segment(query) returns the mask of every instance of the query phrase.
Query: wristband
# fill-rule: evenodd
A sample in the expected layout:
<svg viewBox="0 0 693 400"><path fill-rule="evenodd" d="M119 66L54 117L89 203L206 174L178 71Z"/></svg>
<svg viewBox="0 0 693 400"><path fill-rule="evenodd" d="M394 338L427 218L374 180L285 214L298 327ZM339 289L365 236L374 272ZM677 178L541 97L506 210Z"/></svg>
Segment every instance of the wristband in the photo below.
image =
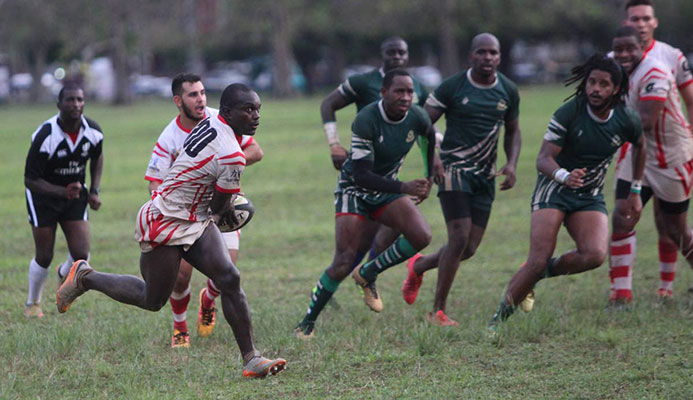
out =
<svg viewBox="0 0 693 400"><path fill-rule="evenodd" d="M337 124L335 121L323 123L325 135L329 146L340 145L339 138L337 131Z"/></svg>
<svg viewBox="0 0 693 400"><path fill-rule="evenodd" d="M93 194L98 195L100 194L100 188L96 188L92 187L89 192L91 193L89 194Z"/></svg>
<svg viewBox="0 0 693 400"><path fill-rule="evenodd" d="M640 194L642 189L642 181L640 180L633 180L630 187L630 192L637 194Z"/></svg>
<svg viewBox="0 0 693 400"><path fill-rule="evenodd" d="M566 169L562 168L558 168L552 172L552 178L557 182L563 184L567 181L567 179L570 174Z"/></svg>

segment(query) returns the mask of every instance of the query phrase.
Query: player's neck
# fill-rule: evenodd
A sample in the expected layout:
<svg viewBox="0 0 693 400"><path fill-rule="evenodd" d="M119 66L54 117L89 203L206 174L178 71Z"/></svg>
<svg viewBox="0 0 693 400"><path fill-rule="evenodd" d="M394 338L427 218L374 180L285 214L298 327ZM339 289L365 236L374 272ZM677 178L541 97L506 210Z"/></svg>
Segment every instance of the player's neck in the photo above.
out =
<svg viewBox="0 0 693 400"><path fill-rule="evenodd" d="M645 50L646 51L650 50L654 44L655 40L654 38L653 38L646 42L643 42L643 46Z"/></svg>
<svg viewBox="0 0 693 400"><path fill-rule="evenodd" d="M494 70L494 73L489 75L483 75L476 73L472 67L470 74L470 76L473 82L477 84L486 86L491 85L495 83L497 78L497 74Z"/></svg>
<svg viewBox="0 0 693 400"><path fill-rule="evenodd" d="M186 113L180 113L179 116L179 120L180 124L184 129L189 131L193 129L197 124L200 121L196 121L189 118L184 114Z"/></svg>
<svg viewBox="0 0 693 400"><path fill-rule="evenodd" d="M78 132L81 126L81 119L74 119L63 117L62 115L58 117L58 124L64 132L73 133Z"/></svg>

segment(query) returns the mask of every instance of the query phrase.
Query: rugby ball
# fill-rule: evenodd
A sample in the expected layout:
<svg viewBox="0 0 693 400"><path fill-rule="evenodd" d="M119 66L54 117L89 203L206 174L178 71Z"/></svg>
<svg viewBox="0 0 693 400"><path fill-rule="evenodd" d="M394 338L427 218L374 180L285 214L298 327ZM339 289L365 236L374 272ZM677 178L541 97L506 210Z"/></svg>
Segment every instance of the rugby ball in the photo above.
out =
<svg viewBox="0 0 693 400"><path fill-rule="evenodd" d="M254 207L251 201L244 196L240 195L236 195L232 200L234 209L227 212L227 214L234 213L237 221L235 225L230 215L222 215L217 225L221 232L232 232L240 229L248 223L252 218L254 214Z"/></svg>

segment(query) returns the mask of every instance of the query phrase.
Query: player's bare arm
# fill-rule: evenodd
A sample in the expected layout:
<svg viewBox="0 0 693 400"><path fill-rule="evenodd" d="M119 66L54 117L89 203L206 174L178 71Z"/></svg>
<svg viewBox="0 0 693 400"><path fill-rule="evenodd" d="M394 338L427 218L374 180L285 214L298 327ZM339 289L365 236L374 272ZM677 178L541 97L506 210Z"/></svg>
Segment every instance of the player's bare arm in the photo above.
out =
<svg viewBox="0 0 693 400"><path fill-rule="evenodd" d="M257 141L254 141L243 150L246 160L246 166L251 165L262 160L264 153Z"/></svg>
<svg viewBox="0 0 693 400"><path fill-rule="evenodd" d="M333 164L336 169L340 170L342 165L346 160L348 156L348 151L340 144L337 130L336 119L336 111L345 107L350 104L339 92L336 88L322 101L320 110L327 140L330 147L330 152Z"/></svg>
<svg viewBox="0 0 693 400"><path fill-rule="evenodd" d="M505 122L504 150L506 155L507 161L505 165L498 171L498 175L504 175L505 179L500 186L500 190L506 190L514 187L516 180L516 172L520 149L521 147L521 134L519 124L519 119L517 118Z"/></svg>
<svg viewBox="0 0 693 400"><path fill-rule="evenodd" d="M432 124L436 124L434 123L438 121L443 114L443 111L428 104L425 104L424 107L425 110L428 114Z"/></svg>
<svg viewBox="0 0 693 400"><path fill-rule="evenodd" d="M689 83L689 84L679 89L682 98L685 104L689 125L693 120L693 83Z"/></svg>
<svg viewBox="0 0 693 400"><path fill-rule="evenodd" d="M103 169L103 153L97 159L90 162L90 167L91 185L89 193L88 200L90 208L94 210L98 210L101 205L101 201L99 197L100 187L100 183L102 175Z"/></svg>
<svg viewBox="0 0 693 400"><path fill-rule="evenodd" d="M575 189L583 186L583 178L586 172L586 168L574 169L571 171L567 171L559 166L555 159L561 151L561 147L546 140L544 140L540 149L536 162L536 167L539 172L548 177L550 177L571 188Z"/></svg>
<svg viewBox="0 0 693 400"><path fill-rule="evenodd" d="M78 198L82 187L81 182L73 182L65 186L56 185L48 182L45 180L40 178L36 179L30 179L25 177L24 185L32 192L38 194L59 198L73 199Z"/></svg>

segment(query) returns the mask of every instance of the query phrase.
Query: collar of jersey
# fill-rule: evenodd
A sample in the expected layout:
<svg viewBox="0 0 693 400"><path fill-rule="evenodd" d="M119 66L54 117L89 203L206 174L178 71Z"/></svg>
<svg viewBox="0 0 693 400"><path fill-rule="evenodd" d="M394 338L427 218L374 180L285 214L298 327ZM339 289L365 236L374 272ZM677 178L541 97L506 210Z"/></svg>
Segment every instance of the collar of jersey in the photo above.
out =
<svg viewBox="0 0 693 400"><path fill-rule="evenodd" d="M59 114L55 116L55 125L56 129L60 131L67 140L66 141L71 153L75 151L79 142L80 142L82 137L86 134L86 130L89 129L89 126L84 115L80 115L81 125L76 138L73 142L67 133L66 133L58 123Z"/></svg>
<svg viewBox="0 0 693 400"><path fill-rule="evenodd" d="M495 79L493 83L487 85L476 82L472 79L471 72L471 68L469 68L466 73L468 80L472 86L473 86L480 89L490 89L494 87L498 84L498 77L496 72L495 76Z"/></svg>
<svg viewBox="0 0 693 400"><path fill-rule="evenodd" d="M382 98L378 103L378 108L382 117L385 121L386 122L390 124L395 125L402 123L406 118L408 114L408 110L405 114L400 120L396 121L389 119L384 109L383 104L382 105L383 101Z"/></svg>
<svg viewBox="0 0 693 400"><path fill-rule="evenodd" d="M647 55L653 48L655 45L656 41L653 37L651 45L644 51L643 60Z"/></svg>
<svg viewBox="0 0 693 400"><path fill-rule="evenodd" d="M602 119L595 115L591 109L591 108L588 101L586 104L588 115L596 122L602 124L607 123L611 118L613 116L614 110L613 108L611 109L607 118L606 119Z"/></svg>
<svg viewBox="0 0 693 400"><path fill-rule="evenodd" d="M383 67L380 67L378 70L382 78L383 77L385 76L385 72Z"/></svg>
<svg viewBox="0 0 693 400"><path fill-rule="evenodd" d="M183 127L180 121L180 113L176 118L176 123L181 130L188 134L193 130L191 129L187 129ZM203 119L207 118L210 116L207 111L207 109L205 109L205 115Z"/></svg>

